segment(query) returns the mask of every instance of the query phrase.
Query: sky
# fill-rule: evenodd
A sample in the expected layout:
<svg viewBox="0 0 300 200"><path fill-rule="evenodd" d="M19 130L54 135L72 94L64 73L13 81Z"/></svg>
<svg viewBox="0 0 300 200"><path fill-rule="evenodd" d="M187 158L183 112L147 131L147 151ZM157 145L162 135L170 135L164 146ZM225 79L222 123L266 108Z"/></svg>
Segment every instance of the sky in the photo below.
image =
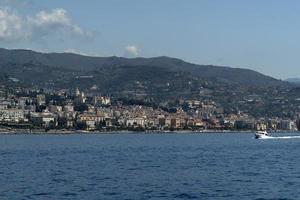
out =
<svg viewBox="0 0 300 200"><path fill-rule="evenodd" d="M300 0L253 0L249 1L231 0L84 0L0 0L0 47L11 49L30 49L43 52L70 52L93 56L153 57L158 56L167 56L179 58L197 64L208 64L252 69L270 76L281 79L300 76Z"/></svg>

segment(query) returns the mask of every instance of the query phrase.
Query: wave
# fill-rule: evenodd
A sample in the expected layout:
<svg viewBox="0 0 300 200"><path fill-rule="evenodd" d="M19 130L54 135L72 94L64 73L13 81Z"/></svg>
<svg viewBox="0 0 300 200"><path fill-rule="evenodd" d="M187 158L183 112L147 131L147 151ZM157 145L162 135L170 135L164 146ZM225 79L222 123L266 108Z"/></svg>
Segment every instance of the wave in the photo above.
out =
<svg viewBox="0 0 300 200"><path fill-rule="evenodd" d="M268 137L260 138L258 139L300 139L300 136L266 136Z"/></svg>

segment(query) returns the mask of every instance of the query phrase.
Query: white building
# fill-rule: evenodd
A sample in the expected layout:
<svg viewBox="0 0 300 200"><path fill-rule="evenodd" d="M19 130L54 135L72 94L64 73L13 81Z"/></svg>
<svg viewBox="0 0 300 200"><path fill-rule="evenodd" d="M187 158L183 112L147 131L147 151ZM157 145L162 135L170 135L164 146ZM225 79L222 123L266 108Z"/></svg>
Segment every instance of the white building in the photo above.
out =
<svg viewBox="0 0 300 200"><path fill-rule="evenodd" d="M68 105L65 105L63 110L66 112L74 112L74 106L70 104L66 104Z"/></svg>
<svg viewBox="0 0 300 200"><path fill-rule="evenodd" d="M46 104L46 98L44 94L40 94L38 95L37 96L37 102L39 106Z"/></svg>
<svg viewBox="0 0 300 200"><path fill-rule="evenodd" d="M126 120L126 126L140 126L144 127L145 121L145 119L141 117L136 117L134 118L130 118Z"/></svg>
<svg viewBox="0 0 300 200"><path fill-rule="evenodd" d="M25 118L23 110L17 109L3 109L1 110L0 111L0 121L7 122L17 122L15 123L21 122L25 120Z"/></svg>
<svg viewBox="0 0 300 200"><path fill-rule="evenodd" d="M62 112L62 106L53 105L49 105L49 111L52 113Z"/></svg>
<svg viewBox="0 0 300 200"><path fill-rule="evenodd" d="M280 123L280 129L283 130L297 130L297 127L295 122L291 120L281 120Z"/></svg>
<svg viewBox="0 0 300 200"><path fill-rule="evenodd" d="M37 125L42 126L40 125L47 127L52 123L56 126L57 124L57 119L56 115L53 114L48 112L44 112L42 113L31 113L30 117L32 122Z"/></svg>

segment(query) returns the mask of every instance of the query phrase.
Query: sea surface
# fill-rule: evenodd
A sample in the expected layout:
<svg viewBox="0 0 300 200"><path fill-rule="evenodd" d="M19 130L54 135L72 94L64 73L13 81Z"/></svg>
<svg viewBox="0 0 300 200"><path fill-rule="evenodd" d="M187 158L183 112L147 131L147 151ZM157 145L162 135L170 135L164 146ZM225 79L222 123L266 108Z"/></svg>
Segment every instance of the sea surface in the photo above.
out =
<svg viewBox="0 0 300 200"><path fill-rule="evenodd" d="M58 135L0 135L0 200L47 199L97 200L114 199L119 200L126 199L130 200L157 199L261 199L300 199L300 137L284 137L277 139L257 140L253 138L253 134L239 133L189 134L104 134L94 135L90 134Z"/></svg>

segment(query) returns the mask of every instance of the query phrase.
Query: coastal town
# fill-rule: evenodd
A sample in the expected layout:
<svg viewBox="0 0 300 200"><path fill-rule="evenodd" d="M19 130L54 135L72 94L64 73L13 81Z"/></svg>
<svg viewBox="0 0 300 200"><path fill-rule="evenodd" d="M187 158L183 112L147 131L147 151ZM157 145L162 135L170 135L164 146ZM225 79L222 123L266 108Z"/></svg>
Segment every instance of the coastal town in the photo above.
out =
<svg viewBox="0 0 300 200"><path fill-rule="evenodd" d="M300 121L298 117L290 118L281 118L277 117L271 118L254 117L247 113L240 111L233 113L226 113L221 105L211 100L183 99L178 99L176 104L172 107L154 106L125 101L106 95L91 93L79 90L78 88L72 91L68 90L47 91L32 89L16 88L12 89L2 86L0 90L0 128L1 132L16 132L20 131L33 132L71 132L75 131L94 132L123 131L193 131L197 132L208 131L249 131L253 130L284 131L297 131L300 127Z"/></svg>

